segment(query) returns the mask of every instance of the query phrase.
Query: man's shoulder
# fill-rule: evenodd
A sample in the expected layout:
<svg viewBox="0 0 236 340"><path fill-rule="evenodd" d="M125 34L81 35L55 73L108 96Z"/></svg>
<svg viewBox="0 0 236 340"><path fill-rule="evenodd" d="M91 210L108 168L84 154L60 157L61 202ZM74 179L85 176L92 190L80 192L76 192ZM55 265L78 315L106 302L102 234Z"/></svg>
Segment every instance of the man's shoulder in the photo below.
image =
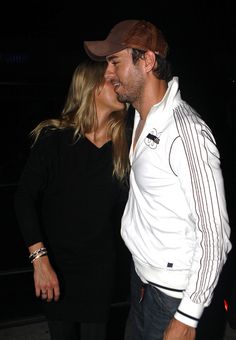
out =
<svg viewBox="0 0 236 340"><path fill-rule="evenodd" d="M182 115L180 116L184 119L190 117L194 117L197 119L203 120L202 119L200 115L195 108L194 108L186 101L182 99L180 99L174 103L173 110L174 115Z"/></svg>

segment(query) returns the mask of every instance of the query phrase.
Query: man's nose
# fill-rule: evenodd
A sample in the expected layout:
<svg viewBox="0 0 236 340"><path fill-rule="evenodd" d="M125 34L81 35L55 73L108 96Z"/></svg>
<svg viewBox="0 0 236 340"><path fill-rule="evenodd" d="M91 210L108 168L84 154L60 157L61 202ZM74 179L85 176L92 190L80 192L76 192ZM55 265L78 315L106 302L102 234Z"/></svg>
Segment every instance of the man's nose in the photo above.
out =
<svg viewBox="0 0 236 340"><path fill-rule="evenodd" d="M113 78L114 80L114 71L113 71L111 66L108 64L107 68L105 72L104 76L106 80L111 81Z"/></svg>

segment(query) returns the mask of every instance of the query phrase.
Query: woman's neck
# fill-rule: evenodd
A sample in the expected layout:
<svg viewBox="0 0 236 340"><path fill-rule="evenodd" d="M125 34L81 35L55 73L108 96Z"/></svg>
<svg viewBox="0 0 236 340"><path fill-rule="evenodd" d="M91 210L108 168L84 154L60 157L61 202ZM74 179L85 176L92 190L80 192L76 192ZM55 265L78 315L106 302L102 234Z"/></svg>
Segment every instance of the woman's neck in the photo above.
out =
<svg viewBox="0 0 236 340"><path fill-rule="evenodd" d="M110 140L111 138L108 133L108 118L107 116L105 117L98 116L97 123L97 124L93 129L91 132L85 134L86 138L87 138L94 144L98 147L100 147Z"/></svg>

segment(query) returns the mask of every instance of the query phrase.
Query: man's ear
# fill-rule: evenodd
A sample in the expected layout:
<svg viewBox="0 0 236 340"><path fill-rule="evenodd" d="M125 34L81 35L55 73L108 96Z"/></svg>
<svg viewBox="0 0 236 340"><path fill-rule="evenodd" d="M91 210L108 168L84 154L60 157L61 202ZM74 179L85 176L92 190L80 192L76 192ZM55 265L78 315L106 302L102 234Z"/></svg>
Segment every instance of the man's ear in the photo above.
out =
<svg viewBox="0 0 236 340"><path fill-rule="evenodd" d="M154 69L156 69L157 65L156 57L155 53L149 50L145 52L145 63L146 71L148 72Z"/></svg>

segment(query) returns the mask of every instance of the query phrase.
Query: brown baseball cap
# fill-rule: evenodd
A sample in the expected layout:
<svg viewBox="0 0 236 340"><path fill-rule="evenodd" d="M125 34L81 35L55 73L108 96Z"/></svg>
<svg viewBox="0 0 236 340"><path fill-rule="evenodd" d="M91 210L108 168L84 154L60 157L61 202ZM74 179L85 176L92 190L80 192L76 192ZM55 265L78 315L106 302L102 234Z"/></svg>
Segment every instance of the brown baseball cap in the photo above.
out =
<svg viewBox="0 0 236 340"><path fill-rule="evenodd" d="M147 21L143 20L125 20L120 22L113 27L105 40L97 41L84 41L84 47L86 52L91 59L98 61L102 61L108 56L115 53L127 48L134 48L146 51L150 50L161 55L164 59L166 57L168 49L168 45L161 31L155 26L151 23Z"/></svg>

